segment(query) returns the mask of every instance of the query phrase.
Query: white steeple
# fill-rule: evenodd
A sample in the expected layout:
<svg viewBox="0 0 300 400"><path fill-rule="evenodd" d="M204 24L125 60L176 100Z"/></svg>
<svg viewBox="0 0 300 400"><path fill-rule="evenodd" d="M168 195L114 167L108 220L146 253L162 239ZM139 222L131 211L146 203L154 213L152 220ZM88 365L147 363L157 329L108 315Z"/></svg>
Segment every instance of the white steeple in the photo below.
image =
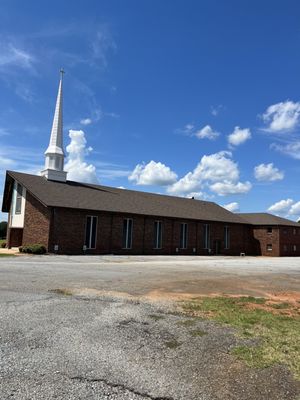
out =
<svg viewBox="0 0 300 400"><path fill-rule="evenodd" d="M57 181L66 182L66 178L67 172L64 171L64 158L65 156L63 148L63 99L62 92L63 76L64 72L61 68L60 73L60 79L55 111L52 127L49 145L45 153L45 170L41 171L41 175L45 177L49 180L53 180Z"/></svg>

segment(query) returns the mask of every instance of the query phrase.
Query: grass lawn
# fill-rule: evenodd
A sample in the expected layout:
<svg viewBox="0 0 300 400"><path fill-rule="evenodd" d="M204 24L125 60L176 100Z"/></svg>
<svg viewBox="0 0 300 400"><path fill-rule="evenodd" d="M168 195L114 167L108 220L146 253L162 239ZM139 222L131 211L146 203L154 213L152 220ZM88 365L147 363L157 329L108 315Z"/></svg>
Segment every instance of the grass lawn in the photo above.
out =
<svg viewBox="0 0 300 400"><path fill-rule="evenodd" d="M263 368L278 363L287 365L294 375L296 379L300 380L300 302L295 302L291 303L285 302L273 302L267 299L250 297L205 297L203 298L197 298L182 304L183 309L188 315L192 315L198 317L211 319L236 328L240 336L246 338L259 338L259 344L254 346L244 346L236 347L232 353L252 367Z"/></svg>
<svg viewBox="0 0 300 400"><path fill-rule="evenodd" d="M7 241L5 240L7 239L0 239L0 246L1 248L1 244Z"/></svg>
<svg viewBox="0 0 300 400"><path fill-rule="evenodd" d="M0 254L0 258L3 257L15 257L15 255L13 254Z"/></svg>

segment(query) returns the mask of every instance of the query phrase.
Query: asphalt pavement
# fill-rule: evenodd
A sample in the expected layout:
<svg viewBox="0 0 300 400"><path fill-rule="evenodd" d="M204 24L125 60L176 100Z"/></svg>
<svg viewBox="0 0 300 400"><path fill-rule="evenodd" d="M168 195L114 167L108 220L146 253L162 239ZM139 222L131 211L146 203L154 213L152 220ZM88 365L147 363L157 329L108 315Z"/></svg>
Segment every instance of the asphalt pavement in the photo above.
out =
<svg viewBox="0 0 300 400"><path fill-rule="evenodd" d="M179 314L173 296L192 295L213 290L212 281L217 280L216 288L222 289L221 280L225 282L223 288L234 291L299 291L299 261L283 259L270 260L249 258L177 257L78 257L54 256L0 258L0 398L24 400L53 399L133 399L250 400L294 400L299 392L299 385L283 365L259 370L248 368L231 354L231 350L237 345L253 343L238 338L233 330L210 321L193 319ZM245 287L244 282L250 282L249 288Z"/></svg>

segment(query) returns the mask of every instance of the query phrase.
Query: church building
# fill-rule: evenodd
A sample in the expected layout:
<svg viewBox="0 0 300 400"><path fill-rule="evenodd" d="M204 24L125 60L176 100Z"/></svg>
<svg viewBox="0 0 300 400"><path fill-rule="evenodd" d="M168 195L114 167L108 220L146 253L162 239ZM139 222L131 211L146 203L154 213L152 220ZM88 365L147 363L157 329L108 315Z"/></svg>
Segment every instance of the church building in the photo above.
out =
<svg viewBox="0 0 300 400"><path fill-rule="evenodd" d="M8 247L36 244L43 244L49 253L68 254L117 254L186 255L235 255L300 256L300 225L295 222L266 213L238 214L232 213L213 202L163 195L76 182L67 180L67 173L64 169L63 128L62 100L63 96L63 79L61 75L49 145L45 153L45 168L39 176L12 171L7 171L3 198L2 211L8 213Z"/></svg>

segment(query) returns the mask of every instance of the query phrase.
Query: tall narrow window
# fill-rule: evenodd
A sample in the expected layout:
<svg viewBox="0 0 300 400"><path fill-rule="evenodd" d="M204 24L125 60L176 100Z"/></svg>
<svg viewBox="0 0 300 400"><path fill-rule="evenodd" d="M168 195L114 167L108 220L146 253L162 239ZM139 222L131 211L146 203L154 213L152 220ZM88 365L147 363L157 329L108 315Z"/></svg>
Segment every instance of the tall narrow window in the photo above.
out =
<svg viewBox="0 0 300 400"><path fill-rule="evenodd" d="M229 249L230 247L230 231L228 226L225 226L224 229L224 245L225 249Z"/></svg>
<svg viewBox="0 0 300 400"><path fill-rule="evenodd" d="M203 228L203 248L205 249L209 249L210 247L210 225L206 224L204 224Z"/></svg>
<svg viewBox="0 0 300 400"><path fill-rule="evenodd" d="M187 247L187 239L188 227L187 223L181 223L180 234L180 248L182 249L186 249Z"/></svg>
<svg viewBox="0 0 300 400"><path fill-rule="evenodd" d="M22 202L22 193L23 189L21 184L18 183L17 185L17 189L16 200L15 214L21 214Z"/></svg>
<svg viewBox="0 0 300 400"><path fill-rule="evenodd" d="M154 248L157 249L161 249L162 247L162 222L160 221L155 221L154 224Z"/></svg>
<svg viewBox="0 0 300 400"><path fill-rule="evenodd" d="M132 247L132 234L133 220L129 218L125 218L123 222L123 246L121 246L125 249L131 249Z"/></svg>
<svg viewBox="0 0 300 400"><path fill-rule="evenodd" d="M96 247L96 241L97 221L97 217L95 216L87 216L86 223L86 224L85 245L87 249L95 249Z"/></svg>

